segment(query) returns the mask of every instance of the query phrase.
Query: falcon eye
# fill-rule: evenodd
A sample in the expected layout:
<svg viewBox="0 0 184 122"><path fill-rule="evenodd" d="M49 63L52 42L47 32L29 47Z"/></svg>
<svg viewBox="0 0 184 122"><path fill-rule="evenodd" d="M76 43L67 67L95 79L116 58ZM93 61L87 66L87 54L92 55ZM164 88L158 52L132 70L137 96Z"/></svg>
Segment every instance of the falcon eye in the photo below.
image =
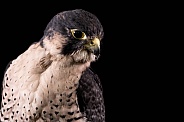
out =
<svg viewBox="0 0 184 122"><path fill-rule="evenodd" d="M86 39L86 34L85 33L81 31L76 29L72 29L71 31L72 35L74 38L83 40Z"/></svg>

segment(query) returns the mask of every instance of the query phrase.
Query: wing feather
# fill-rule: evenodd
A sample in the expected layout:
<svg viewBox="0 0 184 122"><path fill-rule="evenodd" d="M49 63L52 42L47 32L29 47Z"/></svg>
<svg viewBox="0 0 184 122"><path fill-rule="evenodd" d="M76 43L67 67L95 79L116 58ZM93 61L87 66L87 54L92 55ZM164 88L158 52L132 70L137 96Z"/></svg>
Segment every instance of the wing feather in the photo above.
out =
<svg viewBox="0 0 184 122"><path fill-rule="evenodd" d="M88 121L101 122L105 122L105 108L103 95L103 91L101 82L97 74L96 74L89 68L83 72L83 74L79 82L79 86L77 90L78 99L80 110L85 114L88 119Z"/></svg>

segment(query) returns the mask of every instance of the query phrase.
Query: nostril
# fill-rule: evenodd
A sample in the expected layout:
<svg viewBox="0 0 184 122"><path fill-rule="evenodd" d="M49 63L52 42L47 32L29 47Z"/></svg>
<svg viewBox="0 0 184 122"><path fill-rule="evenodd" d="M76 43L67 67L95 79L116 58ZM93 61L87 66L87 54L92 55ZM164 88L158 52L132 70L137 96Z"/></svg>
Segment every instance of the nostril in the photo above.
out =
<svg viewBox="0 0 184 122"><path fill-rule="evenodd" d="M94 43L95 42L91 41L91 45L94 45Z"/></svg>

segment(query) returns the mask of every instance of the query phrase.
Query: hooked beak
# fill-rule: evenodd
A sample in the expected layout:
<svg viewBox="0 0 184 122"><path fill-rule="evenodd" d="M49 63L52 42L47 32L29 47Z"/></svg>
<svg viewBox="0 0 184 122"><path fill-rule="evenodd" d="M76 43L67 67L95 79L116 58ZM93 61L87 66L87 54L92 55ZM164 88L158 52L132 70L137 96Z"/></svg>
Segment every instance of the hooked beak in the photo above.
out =
<svg viewBox="0 0 184 122"><path fill-rule="evenodd" d="M85 45L84 44L85 49L86 49L90 52L94 54L95 56L99 57L100 53L100 40L99 39L95 37L95 38L91 40Z"/></svg>

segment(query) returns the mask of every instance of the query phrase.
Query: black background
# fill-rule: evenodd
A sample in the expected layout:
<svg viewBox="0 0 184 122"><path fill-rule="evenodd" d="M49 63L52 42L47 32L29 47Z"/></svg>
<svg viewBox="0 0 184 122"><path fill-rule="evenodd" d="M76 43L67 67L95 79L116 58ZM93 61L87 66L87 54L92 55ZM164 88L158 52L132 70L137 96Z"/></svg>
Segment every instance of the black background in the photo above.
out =
<svg viewBox="0 0 184 122"><path fill-rule="evenodd" d="M12 60L27 49L34 41L39 41L47 24L54 15L62 11L81 8L95 14L101 22L104 28L104 39L102 40L101 51L101 56L99 60L91 65L94 70L99 76L103 85L106 110L106 118L107 122L122 122L127 120L153 120L155 114L152 113L156 106L157 101L155 101L153 92L157 92L154 88L157 73L153 72L156 67L157 60L153 59L154 55L150 49L155 42L154 29L155 28L157 19L154 18L154 11L155 9L151 10L150 7L154 8L150 3L146 4L132 2L128 3L124 2L120 2L106 1L99 3L101 1L81 1L55 2L53 1L40 3L24 1L20 3L14 2L1 3L1 33L0 64L0 77L2 81L5 68L8 62Z"/></svg>

